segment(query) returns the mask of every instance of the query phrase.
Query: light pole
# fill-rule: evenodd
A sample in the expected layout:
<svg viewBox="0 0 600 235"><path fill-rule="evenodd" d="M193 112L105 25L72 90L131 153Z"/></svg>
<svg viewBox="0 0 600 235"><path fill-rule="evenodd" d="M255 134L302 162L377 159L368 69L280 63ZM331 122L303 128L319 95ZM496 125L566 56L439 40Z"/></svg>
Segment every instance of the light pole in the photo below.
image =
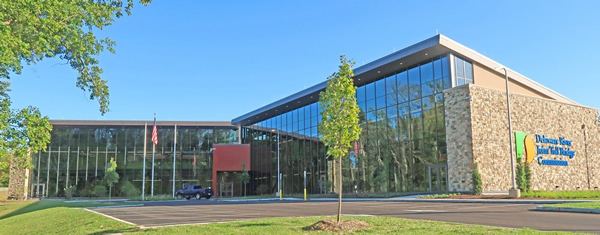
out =
<svg viewBox="0 0 600 235"><path fill-rule="evenodd" d="M281 179L280 168L280 136L279 129L277 129L277 179L278 191L280 200L282 200L281 184L280 183ZM272 130L272 132L275 132L275 130Z"/></svg>
<svg viewBox="0 0 600 235"><path fill-rule="evenodd" d="M520 190L516 186L515 169L515 165L514 161L515 161L513 145L513 135L511 117L511 107L510 100L508 71L504 66L502 68L496 68L496 70L503 69L505 74L506 91L507 101L508 120L509 138L510 153L511 171L511 175L512 187L509 191L509 197L514 198L520 198Z"/></svg>

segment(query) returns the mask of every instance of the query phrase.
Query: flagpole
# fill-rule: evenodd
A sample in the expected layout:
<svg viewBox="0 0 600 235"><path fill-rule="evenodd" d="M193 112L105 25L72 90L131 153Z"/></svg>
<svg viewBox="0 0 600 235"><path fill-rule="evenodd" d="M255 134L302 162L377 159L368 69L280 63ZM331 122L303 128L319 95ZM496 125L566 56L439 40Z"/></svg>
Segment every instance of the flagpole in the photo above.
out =
<svg viewBox="0 0 600 235"><path fill-rule="evenodd" d="M173 195L173 199L175 196L175 174L176 160L177 136L177 124L175 124L174 133L174 151L173 158L173 183L172 181L173 187L172 193Z"/></svg>
<svg viewBox="0 0 600 235"><path fill-rule="evenodd" d="M155 154L156 144L153 143L152 164L152 169L151 176L152 174L151 183L151 197L153 196L154 188L154 177L155 159ZM154 126L153 128L156 128L156 113L154 113ZM154 129L153 130L154 133Z"/></svg>
<svg viewBox="0 0 600 235"><path fill-rule="evenodd" d="M143 161L143 170L142 189L142 200L145 200L145 185L146 177L145 179L146 173L145 168L146 164L146 160L147 144L147 122L145 122L144 146Z"/></svg>

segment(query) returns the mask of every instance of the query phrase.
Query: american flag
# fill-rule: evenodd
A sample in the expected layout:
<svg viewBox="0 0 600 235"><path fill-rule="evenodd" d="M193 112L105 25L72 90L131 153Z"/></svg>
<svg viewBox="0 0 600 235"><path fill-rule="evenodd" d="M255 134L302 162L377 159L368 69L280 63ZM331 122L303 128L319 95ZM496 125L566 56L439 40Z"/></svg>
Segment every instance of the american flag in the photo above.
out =
<svg viewBox="0 0 600 235"><path fill-rule="evenodd" d="M157 129L156 120L156 114L154 114L154 124L152 132L151 140L154 144L155 145L159 144L158 143Z"/></svg>

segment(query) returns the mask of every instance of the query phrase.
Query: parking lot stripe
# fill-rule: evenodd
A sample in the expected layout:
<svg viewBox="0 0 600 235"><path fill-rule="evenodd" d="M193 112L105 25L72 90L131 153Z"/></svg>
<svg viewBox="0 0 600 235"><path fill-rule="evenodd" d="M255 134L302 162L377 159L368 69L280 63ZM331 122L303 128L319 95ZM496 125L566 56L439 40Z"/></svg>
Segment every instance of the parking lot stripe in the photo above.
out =
<svg viewBox="0 0 600 235"><path fill-rule="evenodd" d="M121 222L135 226L140 226L131 222L120 219L109 215L92 210L85 208L82 209L88 211L107 217L115 220L116 220L120 222Z"/></svg>

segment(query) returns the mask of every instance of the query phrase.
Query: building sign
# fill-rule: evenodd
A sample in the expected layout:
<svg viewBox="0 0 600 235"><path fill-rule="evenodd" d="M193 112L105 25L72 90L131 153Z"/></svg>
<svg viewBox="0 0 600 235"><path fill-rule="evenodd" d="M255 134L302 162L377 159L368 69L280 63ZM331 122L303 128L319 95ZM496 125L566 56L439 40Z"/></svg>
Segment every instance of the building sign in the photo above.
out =
<svg viewBox="0 0 600 235"><path fill-rule="evenodd" d="M568 140L563 137L559 137L558 139L548 138L546 136L537 134L536 137L536 147L537 149L536 154L538 155L537 160L540 165L551 165L568 166L568 162L567 159L572 159L575 155L575 151L571 150L572 142L571 140ZM553 159L545 159L543 155L551 155L546 157L555 158Z"/></svg>
<svg viewBox="0 0 600 235"><path fill-rule="evenodd" d="M568 160L573 159L575 155L575 151L571 149L572 145L572 141L563 137L551 138L544 135L536 134L533 138L525 133L521 132L515 132L515 142L518 161L524 154L526 158L525 162L528 163L532 162L535 158L540 165L568 166Z"/></svg>

